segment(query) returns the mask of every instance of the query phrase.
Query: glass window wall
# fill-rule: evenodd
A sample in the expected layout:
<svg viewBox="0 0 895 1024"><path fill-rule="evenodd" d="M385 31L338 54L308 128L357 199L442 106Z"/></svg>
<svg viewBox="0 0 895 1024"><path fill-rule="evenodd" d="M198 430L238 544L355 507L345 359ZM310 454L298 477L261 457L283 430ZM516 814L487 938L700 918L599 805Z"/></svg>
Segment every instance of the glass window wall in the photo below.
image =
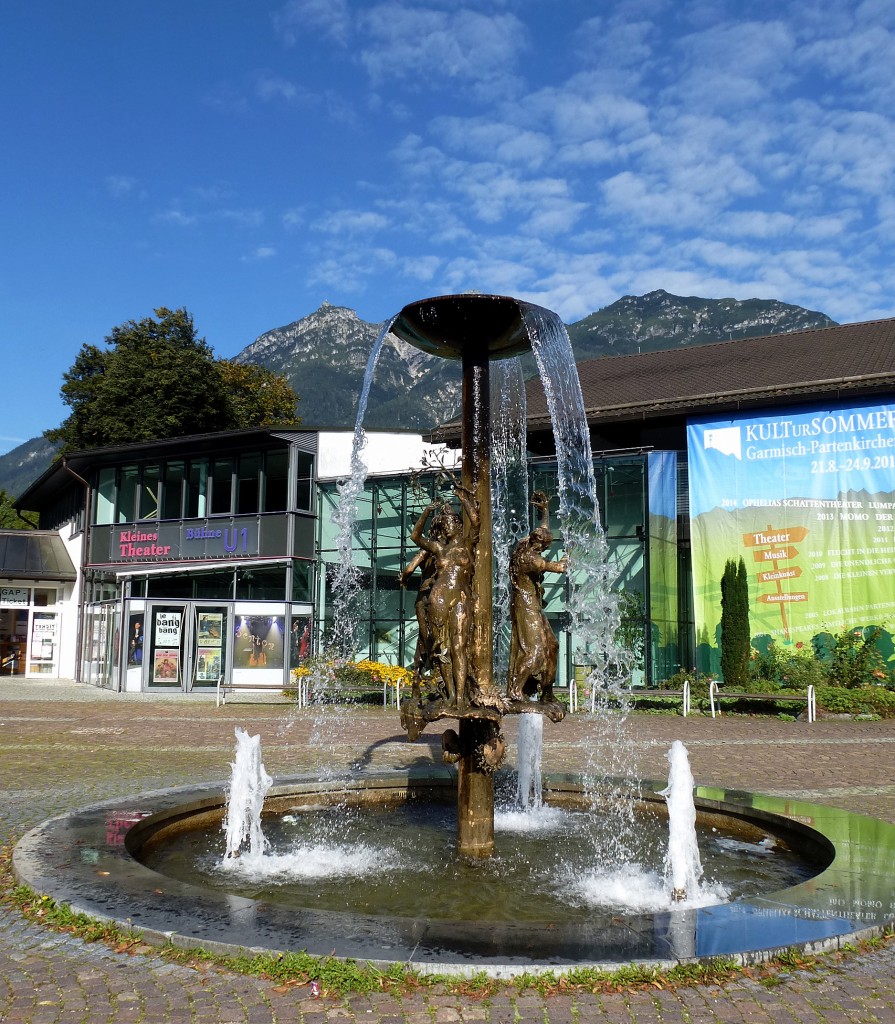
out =
<svg viewBox="0 0 895 1024"><path fill-rule="evenodd" d="M361 593L357 603L356 656L410 666L418 632L414 608L418 579L417 573L403 589L397 581L402 569L418 552L408 536L415 520L436 491L436 476L369 479L359 500L353 546L353 562L360 570ZM643 682L648 672L645 638L648 627L646 545L646 492L645 455L595 462L602 521L621 593L622 632L641 654L634 677L635 685ZM327 630L331 619L331 577L336 561L336 530L331 517L339 499L333 484L319 484L320 559L330 570L324 579L317 618ZM545 612L558 629L567 623L566 603L567 579L560 574L546 574L544 581ZM557 495L556 463L539 461L531 465L529 487ZM567 686L575 643L564 631L559 634L562 656L557 684ZM556 516L558 501L551 501L551 527L556 541L548 556L558 559L562 554L559 525Z"/></svg>

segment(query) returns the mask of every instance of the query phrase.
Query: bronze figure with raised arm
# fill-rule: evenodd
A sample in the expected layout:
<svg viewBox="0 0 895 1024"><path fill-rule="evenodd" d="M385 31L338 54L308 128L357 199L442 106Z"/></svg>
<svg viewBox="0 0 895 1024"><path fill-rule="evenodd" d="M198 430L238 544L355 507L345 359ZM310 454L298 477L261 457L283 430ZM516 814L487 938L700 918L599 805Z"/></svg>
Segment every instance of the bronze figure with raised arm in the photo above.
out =
<svg viewBox="0 0 895 1024"><path fill-rule="evenodd" d="M553 698L553 684L556 678L558 655L558 641L543 611L543 584L545 572L566 573L568 560L550 561L543 556L554 541L549 526L549 500L543 492L535 491L530 503L540 511L540 524L518 543L511 556L509 569L511 590L511 638L507 695L510 700L520 701L537 692L542 703L549 703Z"/></svg>

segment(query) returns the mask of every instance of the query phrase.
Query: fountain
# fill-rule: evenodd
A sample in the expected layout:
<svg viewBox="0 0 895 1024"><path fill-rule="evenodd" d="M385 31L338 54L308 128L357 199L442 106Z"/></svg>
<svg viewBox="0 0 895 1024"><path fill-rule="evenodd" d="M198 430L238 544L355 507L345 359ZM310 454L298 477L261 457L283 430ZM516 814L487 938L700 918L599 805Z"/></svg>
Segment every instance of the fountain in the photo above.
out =
<svg viewBox="0 0 895 1024"><path fill-rule="evenodd" d="M494 772L503 758L505 744L500 730L501 716L510 713L538 713L560 722L566 710L553 696L552 686L556 673L557 641L541 612L538 577L546 571L566 572L566 563L548 562L541 555L551 543L546 496L539 496L540 526L516 546L509 569L514 588L509 678L503 691L493 677L494 632L493 628L492 565L490 361L518 355L532 346L525 315L538 308L504 296L443 296L406 306L390 324L393 334L429 353L462 361L461 480L455 492L463 511L462 521L452 508L442 507L428 534L423 532L440 503L428 505L414 527L410 537L434 562L432 584L426 600L427 634L430 639L429 664L436 668L437 683L425 696L416 694L401 705L401 723L413 741L428 724L444 718L457 718L460 728L443 733L444 758L458 765L457 810L457 850L462 856L487 857L494 853ZM540 694L537 703L526 699L532 689Z"/></svg>
<svg viewBox="0 0 895 1024"><path fill-rule="evenodd" d="M670 884L672 900L683 901L696 892L703 874L697 842L696 829L696 808L693 799L694 781L686 748L681 741L675 740L668 753L670 769L668 786L659 793L667 799L669 825L669 841L665 872Z"/></svg>
<svg viewBox="0 0 895 1024"><path fill-rule="evenodd" d="M507 839L513 829L501 812L500 844L495 843L495 783L506 748L501 725L506 715L521 716L518 802L530 806L540 765L537 755L543 718L559 723L566 710L553 694L557 643L540 605L545 572L568 578L570 625L588 653L592 693L621 700L631 664L614 642L619 616L595 500L587 425L570 350L549 343L564 333L556 316L536 306L501 296L467 295L433 298L405 307L387 328L424 351L461 361L463 378L462 467L453 502L434 502L422 510L411 531L424 579L418 609L421 631L412 695L401 704L401 722L412 741L436 721L457 721L442 734L442 766L399 772L279 780L271 789L256 738L240 737L231 792L234 854L248 834L253 848L246 858L208 854L211 877L182 864L195 859L196 836L203 831L218 851L227 795L219 786L174 790L96 807L45 823L26 837L15 850L14 866L19 879L92 915L138 926L147 938L222 949L296 949L433 970L508 974L580 964L607 965L635 961L659 964L723 954L753 961L795 945L822 948L888 925L893 915L891 872L895 826L807 803L694 786L684 750L671 748L669 784L640 783L636 829L670 826L666 890L633 905L625 890L594 907L591 890L609 885L629 891L634 868L608 873L605 865L631 844L611 820L605 830L610 855L596 865L588 821L609 802L581 776L544 776L547 845ZM559 514L565 557L555 562L545 557L552 543L546 494L531 495L536 523L500 555L510 584L504 604L511 631L507 657L495 659L491 485L490 362L513 357L532 345L554 422L560 485ZM801 868L743 885L729 902L703 901L691 829L698 816L713 865L738 848L747 861L764 861L769 847L798 851ZM335 605L346 612L359 585L349 563L353 504L364 483L362 413L383 331L368 365L349 479L343 489L341 545L346 564ZM328 821L331 844L316 858L306 830ZM292 853L264 854L259 799L264 805L265 829ZM445 855L442 835L456 803L456 854ZM109 841L108 821L130 821L124 847ZM403 853L420 838L411 873L396 874ZM351 626L339 621L335 646L350 654ZM287 894L282 872L314 881ZM524 867L527 878L500 879L506 865ZM623 779L618 792L633 792Z"/></svg>
<svg viewBox="0 0 895 1024"><path fill-rule="evenodd" d="M261 760L260 735L250 736L240 727L235 732L237 743L235 759L231 766L231 780L223 826L226 837L225 858L239 857L244 843L248 838L251 857L261 856L268 845L261 828L261 816L266 796L274 781L267 773Z"/></svg>

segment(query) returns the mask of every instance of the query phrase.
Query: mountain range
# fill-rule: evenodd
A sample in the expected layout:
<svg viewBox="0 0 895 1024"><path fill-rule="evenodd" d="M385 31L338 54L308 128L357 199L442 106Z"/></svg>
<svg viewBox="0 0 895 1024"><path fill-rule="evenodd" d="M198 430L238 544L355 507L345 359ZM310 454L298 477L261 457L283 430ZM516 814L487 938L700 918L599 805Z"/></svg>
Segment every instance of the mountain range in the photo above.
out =
<svg viewBox="0 0 895 1024"><path fill-rule="evenodd" d="M775 300L682 297L658 289L641 296L627 296L567 327L576 361L836 325L825 314ZM362 321L354 310L324 302L314 313L287 325L267 331L232 358L238 362L259 364L285 376L300 397L298 411L305 427L333 429L353 429L366 364L383 325ZM365 424L370 427L426 431L455 416L460 403L460 364L430 356L389 334L383 344L371 386ZM0 457L0 488L11 494L19 494L47 468L55 452L43 438L36 438ZM535 373L533 361L527 367L529 374Z"/></svg>

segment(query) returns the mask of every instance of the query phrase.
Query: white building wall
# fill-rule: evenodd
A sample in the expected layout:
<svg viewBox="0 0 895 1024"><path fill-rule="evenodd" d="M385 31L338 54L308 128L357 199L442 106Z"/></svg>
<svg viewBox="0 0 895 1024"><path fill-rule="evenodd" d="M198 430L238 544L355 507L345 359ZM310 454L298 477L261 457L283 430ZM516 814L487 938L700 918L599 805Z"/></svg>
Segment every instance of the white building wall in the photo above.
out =
<svg viewBox="0 0 895 1024"><path fill-rule="evenodd" d="M59 530L60 537L72 562L78 573L78 579L73 583L65 583L61 589L60 614L60 644L58 674L60 678L72 680L76 678L77 656L78 621L83 582L80 570L85 533L75 533L73 523L69 523Z"/></svg>
<svg viewBox="0 0 895 1024"><path fill-rule="evenodd" d="M361 456L369 475L400 473L420 469L424 464L424 460L431 464L443 464L449 468L460 467L460 452L444 445L427 443L420 434L396 433L372 431L367 433L366 442ZM317 477L321 480L333 480L350 476L353 432L345 431L321 431L319 437L317 463Z"/></svg>

